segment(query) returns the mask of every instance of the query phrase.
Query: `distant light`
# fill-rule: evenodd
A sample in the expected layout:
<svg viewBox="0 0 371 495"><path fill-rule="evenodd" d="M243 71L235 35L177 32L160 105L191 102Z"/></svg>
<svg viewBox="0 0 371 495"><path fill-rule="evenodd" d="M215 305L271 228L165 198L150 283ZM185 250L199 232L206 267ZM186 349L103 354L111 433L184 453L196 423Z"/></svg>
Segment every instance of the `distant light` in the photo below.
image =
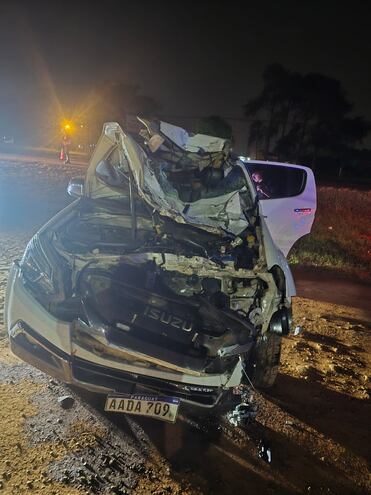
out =
<svg viewBox="0 0 371 495"><path fill-rule="evenodd" d="M237 157L240 158L238 159L244 162L252 160L249 158L251 157L242 156Z"/></svg>
<svg viewBox="0 0 371 495"><path fill-rule="evenodd" d="M61 122L61 126L62 130L66 131L67 132L72 132L74 128L74 125L72 121L66 119Z"/></svg>

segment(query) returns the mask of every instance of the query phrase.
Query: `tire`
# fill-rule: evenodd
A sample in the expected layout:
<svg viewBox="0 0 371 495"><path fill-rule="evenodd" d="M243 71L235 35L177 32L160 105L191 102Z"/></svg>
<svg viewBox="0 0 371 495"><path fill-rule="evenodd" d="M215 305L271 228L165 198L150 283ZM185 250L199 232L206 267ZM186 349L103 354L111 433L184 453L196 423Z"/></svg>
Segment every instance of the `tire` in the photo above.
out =
<svg viewBox="0 0 371 495"><path fill-rule="evenodd" d="M268 332L263 336L259 337L252 358L252 367L250 363L250 377L254 386L258 388L268 388L273 386L277 376L279 367L281 351L281 336L273 333Z"/></svg>

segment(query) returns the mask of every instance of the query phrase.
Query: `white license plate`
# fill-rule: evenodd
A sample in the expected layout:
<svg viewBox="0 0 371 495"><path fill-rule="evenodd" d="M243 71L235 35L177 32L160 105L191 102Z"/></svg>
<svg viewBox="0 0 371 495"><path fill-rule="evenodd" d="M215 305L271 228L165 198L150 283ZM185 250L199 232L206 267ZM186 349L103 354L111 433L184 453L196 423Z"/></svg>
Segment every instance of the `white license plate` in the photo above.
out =
<svg viewBox="0 0 371 495"><path fill-rule="evenodd" d="M145 416L169 422L175 423L177 416L180 401L178 398L168 397L156 397L144 395L115 394L107 397L105 405L105 411Z"/></svg>

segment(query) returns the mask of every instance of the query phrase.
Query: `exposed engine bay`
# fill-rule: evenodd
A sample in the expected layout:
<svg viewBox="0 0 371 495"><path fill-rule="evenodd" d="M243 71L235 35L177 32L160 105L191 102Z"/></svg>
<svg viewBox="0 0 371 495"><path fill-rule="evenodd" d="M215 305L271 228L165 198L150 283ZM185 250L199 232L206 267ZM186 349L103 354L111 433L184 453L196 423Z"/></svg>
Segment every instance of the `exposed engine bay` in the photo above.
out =
<svg viewBox="0 0 371 495"><path fill-rule="evenodd" d="M137 211L137 235L132 239L130 213L125 210L125 204L110 200L99 202L82 200L72 216L42 236L43 247L47 244L54 261L55 279L60 281L58 291L48 294L39 292L40 300L56 318L69 321L79 320L90 326L105 326L110 342L142 355L134 360L144 366L159 366L198 375L232 372L240 356L248 356L259 333L267 331L272 315L283 302L282 294L278 291L272 274L265 272L258 239L259 229L248 229L239 236L213 234L192 226L181 225L169 219L153 218L145 211Z"/></svg>
<svg viewBox="0 0 371 495"><path fill-rule="evenodd" d="M246 169L232 153L229 141L209 136L191 135L181 129L162 122L148 122L139 119L142 129L134 136L125 134L117 123L106 124L90 163L80 198L55 217L30 241L19 267L23 286L44 310L55 330L55 335L41 321L36 326L42 329L41 340L28 323L16 325L10 333L21 357L53 375L90 389L128 393L149 389L155 397L168 395L174 402L172 406L163 401L163 411L177 410L179 400L205 407L216 407L225 395L235 403L234 388L239 387L245 376L264 387L273 384L278 369L281 336L289 333L291 325L291 292L287 292L285 261L274 245L260 212L258 199ZM114 408L116 398L107 398L107 407Z"/></svg>

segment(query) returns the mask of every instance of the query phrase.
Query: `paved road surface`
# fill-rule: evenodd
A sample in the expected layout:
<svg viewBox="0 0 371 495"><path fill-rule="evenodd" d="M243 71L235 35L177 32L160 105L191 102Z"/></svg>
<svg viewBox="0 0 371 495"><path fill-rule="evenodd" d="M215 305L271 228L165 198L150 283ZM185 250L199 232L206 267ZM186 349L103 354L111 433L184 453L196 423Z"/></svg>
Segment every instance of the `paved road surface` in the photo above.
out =
<svg viewBox="0 0 371 495"><path fill-rule="evenodd" d="M6 153L0 152L0 161L22 162L27 163L43 163L53 165L59 165L64 163L60 160L57 153L49 152L45 152L37 154L23 153ZM71 161L73 165L84 167L86 166L88 161L87 158L80 154L71 153Z"/></svg>

